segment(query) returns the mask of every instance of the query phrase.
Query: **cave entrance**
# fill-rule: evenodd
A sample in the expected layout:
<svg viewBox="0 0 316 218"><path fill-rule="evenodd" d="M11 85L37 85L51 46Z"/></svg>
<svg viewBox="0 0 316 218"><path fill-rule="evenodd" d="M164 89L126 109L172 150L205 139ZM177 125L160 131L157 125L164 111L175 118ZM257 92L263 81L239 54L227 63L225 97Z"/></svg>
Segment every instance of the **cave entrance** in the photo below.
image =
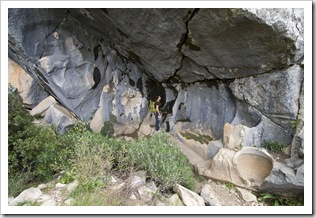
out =
<svg viewBox="0 0 316 218"><path fill-rule="evenodd" d="M157 95L161 96L161 107L163 107L165 105L166 101L166 96L165 89L162 85L162 84L157 81L151 79L147 81L147 85L148 95L150 101L155 101Z"/></svg>

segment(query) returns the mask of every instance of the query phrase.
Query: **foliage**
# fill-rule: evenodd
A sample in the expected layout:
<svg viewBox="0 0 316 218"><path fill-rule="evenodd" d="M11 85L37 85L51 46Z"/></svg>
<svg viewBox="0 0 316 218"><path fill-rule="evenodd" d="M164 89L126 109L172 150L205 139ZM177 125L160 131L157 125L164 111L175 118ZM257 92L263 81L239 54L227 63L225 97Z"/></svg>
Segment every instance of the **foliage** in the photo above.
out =
<svg viewBox="0 0 316 218"><path fill-rule="evenodd" d="M73 181L74 179L74 175L72 171L66 171L62 176L59 181L59 182L63 184L67 184Z"/></svg>
<svg viewBox="0 0 316 218"><path fill-rule="evenodd" d="M37 201L33 202L27 201L23 201L25 202L21 202L16 205L19 206L39 206L42 205L38 202Z"/></svg>
<svg viewBox="0 0 316 218"><path fill-rule="evenodd" d="M176 184L180 184L192 190L195 188L195 182L194 175L190 163L186 157L175 144L175 143L171 141L167 133L161 132L150 137L146 137L133 142L130 144L121 144L121 152L118 160L119 162L118 168L130 166L143 170L146 170L151 178L160 184L161 191L173 188Z"/></svg>
<svg viewBox="0 0 316 218"><path fill-rule="evenodd" d="M284 145L282 143L270 141L265 141L262 145L262 147L270 151L275 152L281 152L284 147Z"/></svg>
<svg viewBox="0 0 316 218"><path fill-rule="evenodd" d="M260 201L265 203L270 206L303 206L303 199L287 198L281 196L268 193L261 193L258 199Z"/></svg>
<svg viewBox="0 0 316 218"><path fill-rule="evenodd" d="M104 124L100 132L103 135L108 137L112 137L114 134L114 124L117 119L114 115L111 114L110 116L110 120L105 122L104 123Z"/></svg>
<svg viewBox="0 0 316 218"><path fill-rule="evenodd" d="M87 124L80 122L71 130L65 136L70 143L73 148L73 152L70 156L69 161L70 166L67 170L68 174L79 181L79 183L85 183L92 180L105 180L107 174L111 168L112 163L112 159L110 147L107 144L107 138L100 134L94 133L90 130Z"/></svg>
<svg viewBox="0 0 316 218"><path fill-rule="evenodd" d="M11 86L9 90L8 127L8 151L9 171L9 175L12 176L28 172L30 177L42 180L50 179L54 173L60 170L59 161L64 161L66 153L63 151L66 149L64 141L60 135L57 132L55 127L51 126L40 127L33 124L33 117L24 109L22 104L17 95L13 92Z"/></svg>
<svg viewBox="0 0 316 218"><path fill-rule="evenodd" d="M297 120L292 120L291 122L293 130L294 129L296 129L299 123L299 119L295 119Z"/></svg>
<svg viewBox="0 0 316 218"><path fill-rule="evenodd" d="M11 196L15 196L25 189L30 187L30 182L37 182L46 181L52 178L54 174L64 168L63 166L68 157L69 153L67 145L70 144L66 142L64 137L58 134L54 126L49 126L43 127L37 126L33 123L34 119L26 110L14 89L9 86L8 105L8 149L9 193Z"/></svg>
<svg viewBox="0 0 316 218"><path fill-rule="evenodd" d="M172 188L178 183L192 190L195 188L195 180L191 165L186 157L169 137L168 133L162 132L152 136L129 142L110 137L111 133L111 128L105 129L106 134L93 133L85 122L79 122L73 128L63 135L58 134L56 128L53 126L40 127L33 124L34 118L24 109L22 103L11 89L9 93L9 145L9 192L11 196L15 196L25 189L30 187L31 181L39 183L49 180L60 171L64 172L60 182L64 183L68 183L76 179L80 184L77 192L77 196L81 197L81 193L93 193L98 190L102 190L108 181L110 172L115 171L119 173L127 173L137 170L147 170L148 176L158 184L160 190L168 190ZM120 205L119 201L111 199L111 205ZM93 199L87 199L86 204L91 201Z"/></svg>
<svg viewBox="0 0 316 218"><path fill-rule="evenodd" d="M213 138L207 135L203 135L198 133L188 132L181 132L181 136L182 135L187 139L192 139L196 141L198 141L202 144L208 144L211 140L212 142Z"/></svg>
<svg viewBox="0 0 316 218"><path fill-rule="evenodd" d="M9 174L8 181L8 191L9 196L14 196L14 197L18 195L24 190L29 188L33 185L29 182L33 179L30 175L30 173L26 173L28 172L21 174Z"/></svg>
<svg viewBox="0 0 316 218"><path fill-rule="evenodd" d="M234 188L234 184L231 183L231 182L227 182L229 183L226 183L226 187L230 190Z"/></svg>
<svg viewBox="0 0 316 218"><path fill-rule="evenodd" d="M75 191L71 193L71 198L75 200L72 202L72 206L119 206L123 205L122 201L120 196L116 196L111 193L106 192L103 188L101 188L97 185L90 183L91 184L80 185ZM126 196L123 197L126 198Z"/></svg>

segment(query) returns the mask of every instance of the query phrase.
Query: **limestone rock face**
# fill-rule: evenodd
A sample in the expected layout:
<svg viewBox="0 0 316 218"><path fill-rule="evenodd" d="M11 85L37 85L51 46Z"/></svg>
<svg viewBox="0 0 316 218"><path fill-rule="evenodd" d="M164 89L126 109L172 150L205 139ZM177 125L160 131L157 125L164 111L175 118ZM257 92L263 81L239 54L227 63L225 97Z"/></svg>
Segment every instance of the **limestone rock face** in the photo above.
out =
<svg viewBox="0 0 316 218"><path fill-rule="evenodd" d="M247 103L261 112L265 116L282 127L286 130L293 134L292 126L290 121L295 120L299 110L299 100L303 75L303 70L300 66L296 65L284 71L279 71L265 75L256 76L254 79L250 77L242 79L238 79L230 86L234 94L238 99L243 100Z"/></svg>
<svg viewBox="0 0 316 218"><path fill-rule="evenodd" d="M225 123L245 126L245 133L242 137L245 144L259 147L264 140L279 141L287 146L292 145L292 157L300 153L300 159L304 153L303 123L304 119L303 107L304 47L304 9L265 9L194 8L166 9L153 8L135 9L91 9L39 9L9 9L8 35L9 57L25 70L48 94L78 118L91 122L91 128L95 131L100 131L106 122L112 122L116 135L150 135L150 125L143 122L148 112L149 101L157 95L162 95L162 105L170 119L168 120L171 130L177 122L189 122L191 128L211 131L215 140L222 140ZM298 121L299 125L294 129L292 124ZM27 104L37 105L40 100Z"/></svg>
<svg viewBox="0 0 316 218"><path fill-rule="evenodd" d="M302 36L303 26L301 21L298 22L300 26L300 31L294 28L295 24L298 19L296 13L301 13L299 10L294 12L286 10L281 11L268 9L263 12L259 9L255 10L231 9L200 9L194 16L188 25L188 37L183 46L183 53L199 65L207 68L210 73L218 78L235 78L248 76L263 73L273 69L280 68L294 62L294 58L298 52L297 56L302 58L301 48L303 44L302 39L295 45L295 36ZM274 14L278 14L278 18L271 18ZM289 22L291 25L291 29L287 29ZM286 13L292 14L286 17ZM287 34L293 37L286 37ZM282 32L288 32L286 35ZM297 45L298 51L296 49Z"/></svg>
<svg viewBox="0 0 316 218"><path fill-rule="evenodd" d="M234 98L229 91L227 87L223 84L212 85L212 83L208 86L204 84L196 84L188 87L187 89L181 90L176 101L174 105L173 112L173 116L170 120L172 127L174 120L184 120L188 121L197 128L207 129L206 130L210 129L213 133L216 138L221 138L223 134L223 127L226 122L230 122L233 120L235 113L235 105Z"/></svg>
<svg viewBox="0 0 316 218"><path fill-rule="evenodd" d="M32 77L28 74L16 63L10 59L9 58L8 67L8 71L9 69L8 76L9 82L13 87L17 88L19 95L21 98L24 104L31 108L33 108L38 104L45 98L49 95L36 83Z"/></svg>

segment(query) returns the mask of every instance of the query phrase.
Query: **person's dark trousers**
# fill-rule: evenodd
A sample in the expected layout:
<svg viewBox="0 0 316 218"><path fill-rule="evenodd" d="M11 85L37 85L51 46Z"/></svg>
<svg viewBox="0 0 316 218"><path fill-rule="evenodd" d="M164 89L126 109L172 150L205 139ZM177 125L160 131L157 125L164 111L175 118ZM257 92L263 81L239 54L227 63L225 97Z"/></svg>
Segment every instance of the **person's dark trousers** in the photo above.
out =
<svg viewBox="0 0 316 218"><path fill-rule="evenodd" d="M159 125L158 112L155 112L155 118L156 122L155 123L155 127L156 131L159 131Z"/></svg>

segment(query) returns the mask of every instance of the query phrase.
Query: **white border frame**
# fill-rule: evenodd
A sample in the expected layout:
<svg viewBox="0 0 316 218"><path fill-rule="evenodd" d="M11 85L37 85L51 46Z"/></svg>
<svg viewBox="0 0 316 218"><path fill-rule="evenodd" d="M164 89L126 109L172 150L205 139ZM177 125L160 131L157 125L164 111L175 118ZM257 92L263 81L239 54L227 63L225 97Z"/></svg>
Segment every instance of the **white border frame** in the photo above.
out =
<svg viewBox="0 0 316 218"><path fill-rule="evenodd" d="M1 214L312 214L312 120L312 35L312 1L75 1L56 1L2 1L1 4ZM8 152L7 146L8 138L8 109L7 105L8 99L7 91L8 71L8 8L122 8L127 8L211 8L285 8L304 8L304 95L304 114L305 118L304 129L305 133L304 137L305 143L304 152L305 156L304 165L305 169L304 178L305 186L304 201L304 206L300 207L299 206L293 207L289 206L283 207L240 207L236 206L224 207L153 207L127 207L121 206L117 207L113 206L99 207L76 207L66 206L60 207L12 206L8 206L7 174Z"/></svg>

